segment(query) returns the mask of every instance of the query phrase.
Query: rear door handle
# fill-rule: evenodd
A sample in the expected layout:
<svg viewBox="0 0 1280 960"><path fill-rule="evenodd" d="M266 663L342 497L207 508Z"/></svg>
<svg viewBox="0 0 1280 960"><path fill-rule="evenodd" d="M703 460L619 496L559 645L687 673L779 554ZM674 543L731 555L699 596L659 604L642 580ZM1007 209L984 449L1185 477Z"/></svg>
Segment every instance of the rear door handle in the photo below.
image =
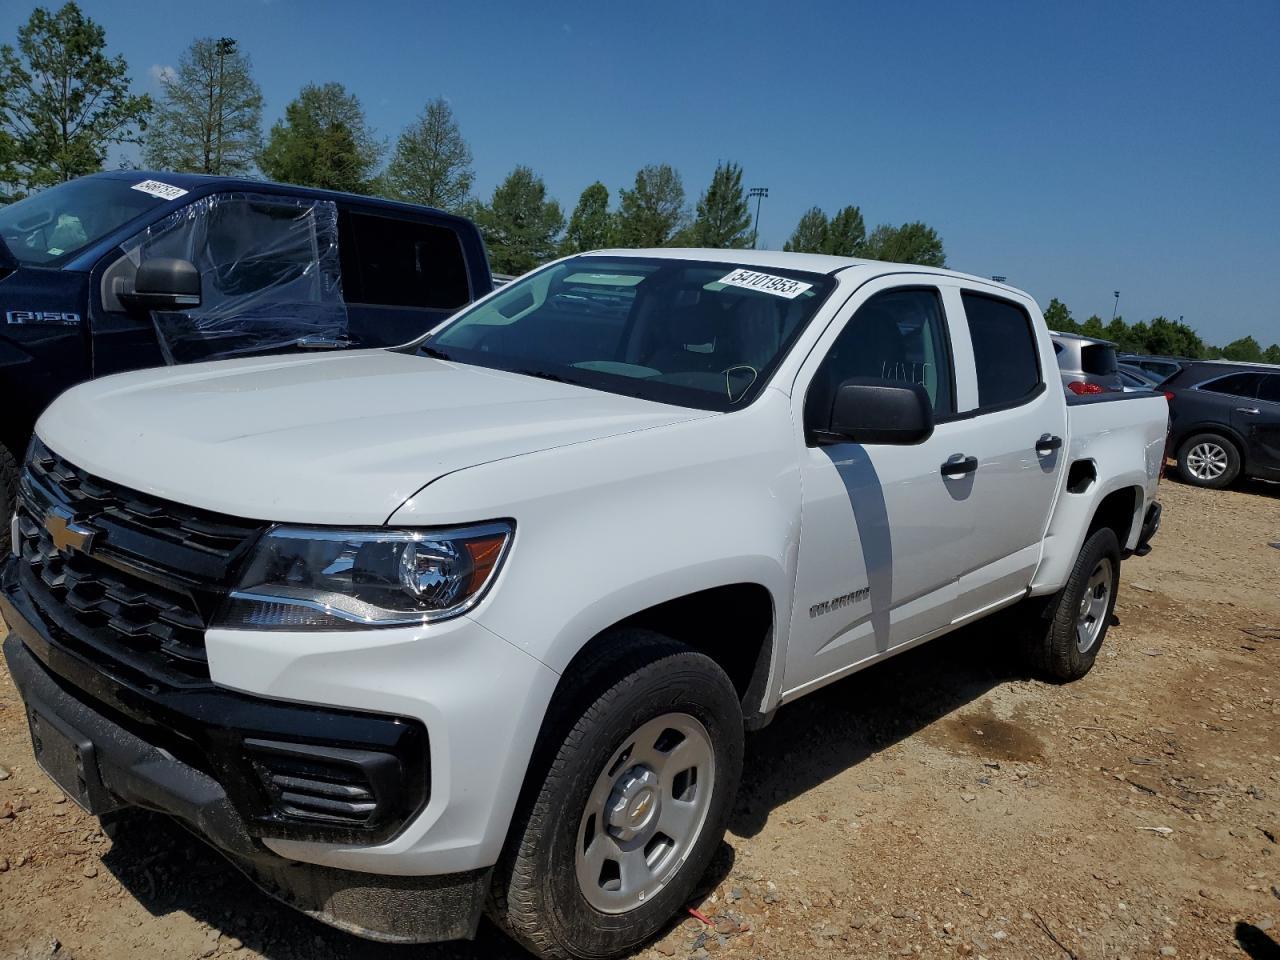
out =
<svg viewBox="0 0 1280 960"><path fill-rule="evenodd" d="M1260 415L1260 410L1257 408L1236 408L1236 411L1248 415Z"/></svg>
<svg viewBox="0 0 1280 960"><path fill-rule="evenodd" d="M958 477L973 473L978 469L978 461L976 457L956 453L941 465L941 473L943 477L950 478Z"/></svg>
<svg viewBox="0 0 1280 960"><path fill-rule="evenodd" d="M1047 455L1052 452L1061 448L1063 443L1062 438L1056 435L1045 433L1036 441L1035 449L1038 454Z"/></svg>

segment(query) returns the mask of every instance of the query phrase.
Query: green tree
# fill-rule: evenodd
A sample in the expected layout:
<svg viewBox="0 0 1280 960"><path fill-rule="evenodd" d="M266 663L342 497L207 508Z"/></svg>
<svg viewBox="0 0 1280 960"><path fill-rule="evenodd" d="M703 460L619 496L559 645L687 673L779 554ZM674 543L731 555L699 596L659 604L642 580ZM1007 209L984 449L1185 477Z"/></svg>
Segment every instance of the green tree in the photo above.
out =
<svg viewBox="0 0 1280 960"><path fill-rule="evenodd" d="M427 104L422 115L401 134L385 176L387 191L394 198L451 211L460 211L468 196L474 177L471 166L473 157L449 105L443 98L436 98Z"/></svg>
<svg viewBox="0 0 1280 960"><path fill-rule="evenodd" d="M1106 339L1106 327L1100 317L1096 314L1090 316L1084 323L1080 325L1079 332L1081 335L1091 337L1098 339Z"/></svg>
<svg viewBox="0 0 1280 960"><path fill-rule="evenodd" d="M0 47L0 128L10 141L13 182L30 191L102 169L110 146L137 142L153 105L149 97L132 95L125 58L107 56L104 28L85 16L75 2L68 2L55 13L38 6L18 32L16 49L8 44Z"/></svg>
<svg viewBox="0 0 1280 960"><path fill-rule="evenodd" d="M1151 321L1148 327L1143 348L1144 352L1159 355L1199 358L1205 353L1206 345L1193 329L1181 321L1172 321L1162 316L1158 316Z"/></svg>
<svg viewBox="0 0 1280 960"><path fill-rule="evenodd" d="M633 188L620 190L620 207L617 219L618 239L621 245L628 247L655 247L670 244L687 221L684 186L679 175L669 164L649 164L637 171Z"/></svg>
<svg viewBox="0 0 1280 960"><path fill-rule="evenodd" d="M287 106L284 119L274 124L260 161L261 169L271 180L358 193L368 192L372 186L372 173L384 149L368 127L360 101L339 83L331 82L321 85L309 84L303 87L298 97Z"/></svg>
<svg viewBox="0 0 1280 960"><path fill-rule="evenodd" d="M1280 344L1273 344L1268 347L1263 356L1264 362L1274 364L1280 365Z"/></svg>
<svg viewBox="0 0 1280 960"><path fill-rule="evenodd" d="M557 237L564 226L564 218L559 203L548 198L545 184L528 166L517 166L495 190L489 204L474 207L472 213L483 234L489 253L491 265L499 273L522 274L554 257Z"/></svg>
<svg viewBox="0 0 1280 960"><path fill-rule="evenodd" d="M939 267L945 266L945 254L942 240L935 230L922 222L917 221L902 224L899 228L884 224L876 227L867 239L863 255L871 259Z"/></svg>
<svg viewBox="0 0 1280 960"><path fill-rule="evenodd" d="M1044 312L1044 318L1049 329L1055 331L1065 333L1077 333L1079 326L1073 318L1069 309L1063 302L1053 297Z"/></svg>
<svg viewBox="0 0 1280 960"><path fill-rule="evenodd" d="M609 192L604 184L598 181L584 189L570 218L564 239L561 244L561 253L566 254L583 252L608 247L613 243L614 227L613 217L609 210Z"/></svg>
<svg viewBox="0 0 1280 960"><path fill-rule="evenodd" d="M1230 342L1221 349L1225 358L1231 360L1253 362L1261 362L1263 358L1263 352L1259 343L1251 336L1246 336Z"/></svg>
<svg viewBox="0 0 1280 960"><path fill-rule="evenodd" d="M820 253L825 251L830 224L826 215L820 208L815 206L808 209L801 217L791 236L784 244L783 251L805 253Z"/></svg>
<svg viewBox="0 0 1280 960"><path fill-rule="evenodd" d="M827 254L846 257L863 256L863 249L866 244L866 232L864 219L859 206L848 205L843 208L831 219L821 251Z"/></svg>
<svg viewBox="0 0 1280 960"><path fill-rule="evenodd" d="M752 244L751 218L746 195L742 185L743 170L739 164L731 163L718 163L707 191L698 199L695 218L692 228L693 245L721 249L742 249Z"/></svg>
<svg viewBox="0 0 1280 960"><path fill-rule="evenodd" d="M252 76L249 58L238 50L234 38L198 38L184 51L175 74L162 80L164 91L147 135L144 155L147 163L155 168L219 175L245 174L252 169L262 146L261 117L263 97Z"/></svg>

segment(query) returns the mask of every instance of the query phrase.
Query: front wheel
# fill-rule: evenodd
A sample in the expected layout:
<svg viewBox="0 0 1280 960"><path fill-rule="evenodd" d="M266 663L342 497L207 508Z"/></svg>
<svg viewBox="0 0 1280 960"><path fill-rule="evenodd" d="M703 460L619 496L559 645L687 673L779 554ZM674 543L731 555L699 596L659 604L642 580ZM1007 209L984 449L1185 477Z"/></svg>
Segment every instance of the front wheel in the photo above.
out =
<svg viewBox="0 0 1280 960"><path fill-rule="evenodd" d="M1095 530L1086 540L1066 584L1057 594L1028 608L1025 621L1027 652L1032 666L1044 679L1060 683L1076 680L1086 675L1092 667L1106 635L1116 600L1121 559L1118 538L1111 528Z"/></svg>
<svg viewBox="0 0 1280 960"><path fill-rule="evenodd" d="M491 908L499 925L542 958L607 958L629 953L659 932L692 894L721 842L742 768L743 732L740 704L729 678L713 660L674 641L643 631L623 631L609 645L626 652L589 671L584 695L564 698L548 719L551 743L544 744L540 782L530 786L504 856L496 871Z"/></svg>

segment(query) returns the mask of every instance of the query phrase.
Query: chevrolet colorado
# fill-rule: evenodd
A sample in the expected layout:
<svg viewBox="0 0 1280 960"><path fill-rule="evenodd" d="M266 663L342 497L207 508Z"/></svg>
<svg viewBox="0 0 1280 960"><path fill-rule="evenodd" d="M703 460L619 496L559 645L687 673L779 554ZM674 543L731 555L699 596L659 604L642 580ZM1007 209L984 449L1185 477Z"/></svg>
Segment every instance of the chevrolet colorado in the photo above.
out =
<svg viewBox="0 0 1280 960"><path fill-rule="evenodd" d="M490 294L411 346L292 359L260 357L122 374L72 388L43 413L22 471L0 601L11 634L3 645L44 770L74 799L98 815L133 805L170 813L210 842L271 894L327 922L373 939L416 942L472 936L483 912L541 957L615 957L650 939L687 900L722 839L741 770L744 734L805 693L1006 607L1039 674L1058 683L1086 675L1107 633L1123 557L1144 553L1157 525L1168 406L1162 394L1064 395L1044 319L1031 297L1009 287L939 269L770 251L604 251L557 261Z"/></svg>

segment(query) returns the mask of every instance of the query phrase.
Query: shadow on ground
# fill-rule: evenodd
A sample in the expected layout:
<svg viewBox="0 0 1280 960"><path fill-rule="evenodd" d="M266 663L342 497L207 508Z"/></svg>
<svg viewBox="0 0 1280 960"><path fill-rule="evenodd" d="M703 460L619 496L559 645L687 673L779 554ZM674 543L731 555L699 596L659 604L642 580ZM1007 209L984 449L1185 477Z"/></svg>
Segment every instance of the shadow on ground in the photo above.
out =
<svg viewBox="0 0 1280 960"><path fill-rule="evenodd" d="M1251 960L1280 960L1280 945L1270 936L1258 927L1248 923L1240 922L1235 926L1236 941Z"/></svg>
<svg viewBox="0 0 1280 960"><path fill-rule="evenodd" d="M831 685L781 709L771 725L748 739L742 784L729 829L741 836L753 836L762 830L772 810L977 699L1002 682L1028 676L1010 648L1004 617L998 617L923 645Z"/></svg>
<svg viewBox="0 0 1280 960"><path fill-rule="evenodd" d="M978 698L998 684L1021 675L989 622L985 629L971 628L931 643L826 688L782 710L769 728L748 738L743 786L730 825L740 837L758 834L772 809ZM352 960L528 960L529 955L508 940L485 920L475 942L426 946L391 946L365 941L326 926L270 899L218 854L166 817L134 812L115 822L112 847L103 862L133 896L155 917L181 911L274 960L320 956ZM723 843L701 887L704 897L730 873L735 858L731 846Z"/></svg>

